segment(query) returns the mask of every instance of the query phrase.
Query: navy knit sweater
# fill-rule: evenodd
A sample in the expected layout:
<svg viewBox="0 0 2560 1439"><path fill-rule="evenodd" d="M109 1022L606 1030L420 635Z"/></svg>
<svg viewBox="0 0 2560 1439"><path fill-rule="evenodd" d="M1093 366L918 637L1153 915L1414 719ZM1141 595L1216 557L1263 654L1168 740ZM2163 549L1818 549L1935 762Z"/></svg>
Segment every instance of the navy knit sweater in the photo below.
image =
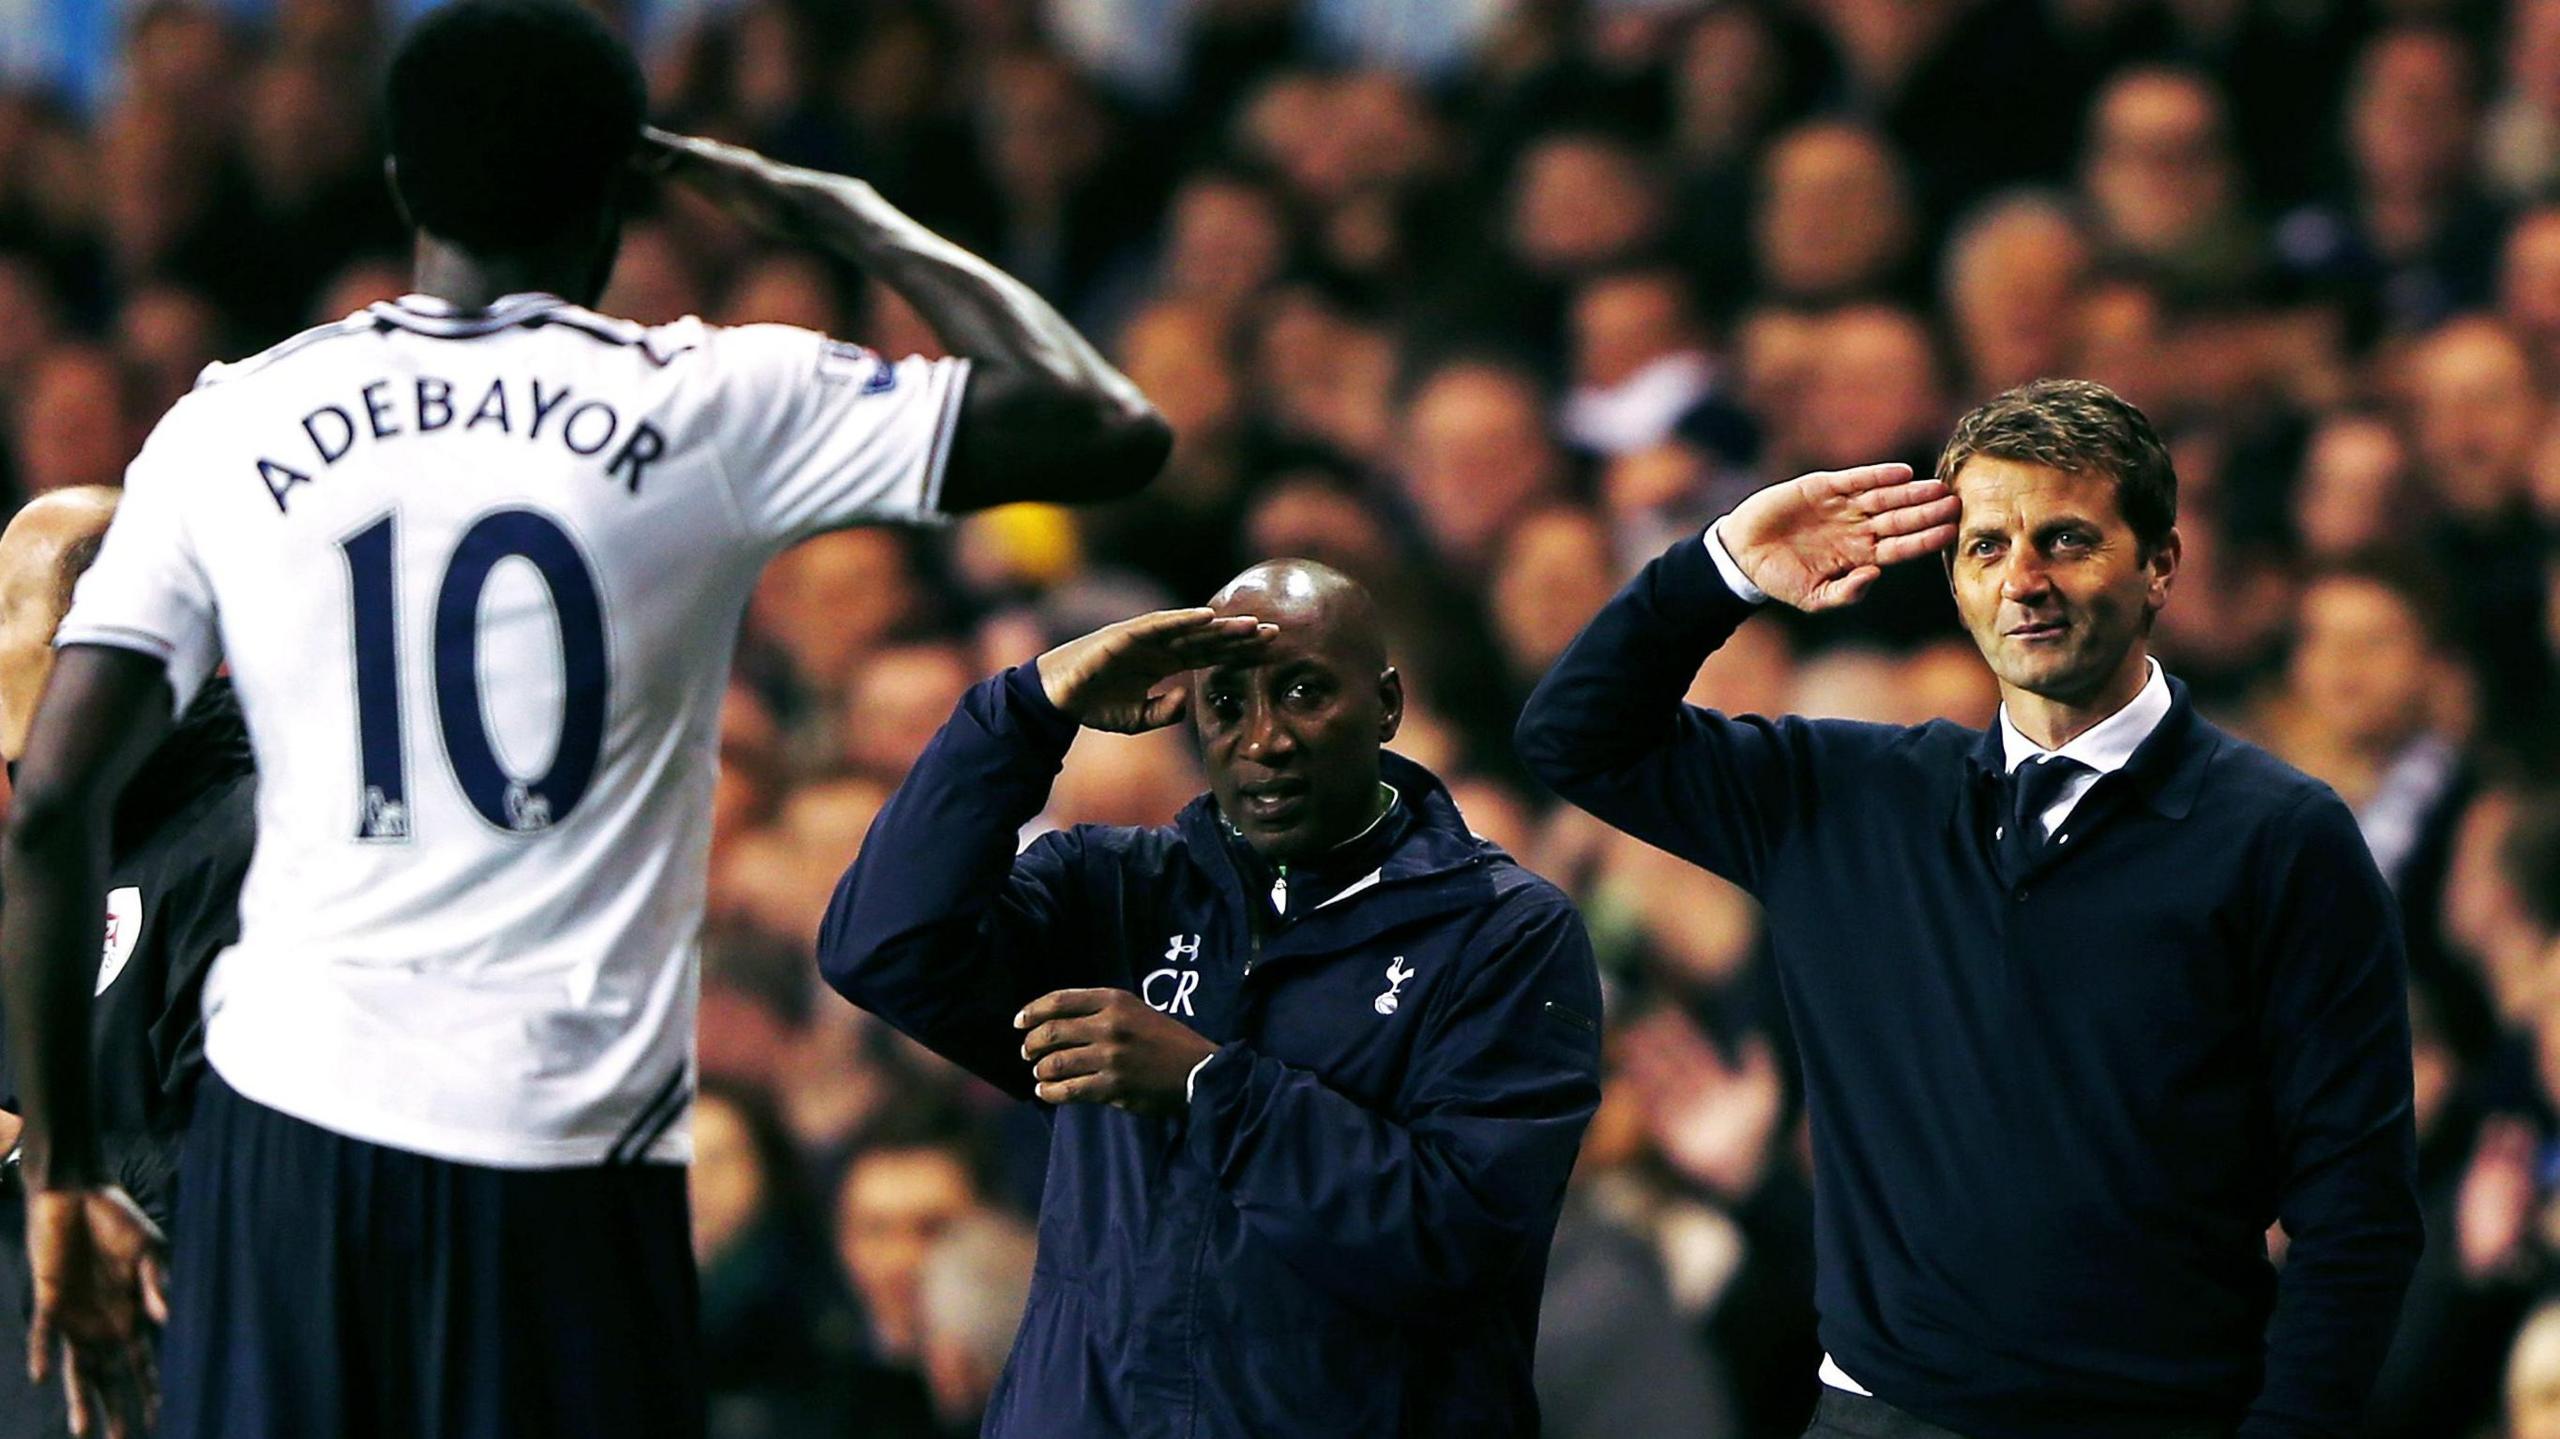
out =
<svg viewBox="0 0 2560 1439"><path fill-rule="evenodd" d="M1725 716L1681 703L1700 663L1750 615L1694 537L1653 562L1593 620L1532 696L1517 732L1521 757L1560 794L1604 820L1737 883L1762 900L1803 1063L1813 1134L1821 1339L1847 1372L1899 1409L1981 1439L2136 1436L2173 1426L2233 1426L2244 1439L2348 1434L2390 1337L2419 1244L2404 964L2392 902L2347 810L2329 789L2205 722L2173 679L2173 708L2124 769L2099 780L2029 871L2004 877L1991 843L2003 783L1998 730ZM2263 1231L2280 1216L2292 1243L2281 1274L2268 1263Z"/></svg>

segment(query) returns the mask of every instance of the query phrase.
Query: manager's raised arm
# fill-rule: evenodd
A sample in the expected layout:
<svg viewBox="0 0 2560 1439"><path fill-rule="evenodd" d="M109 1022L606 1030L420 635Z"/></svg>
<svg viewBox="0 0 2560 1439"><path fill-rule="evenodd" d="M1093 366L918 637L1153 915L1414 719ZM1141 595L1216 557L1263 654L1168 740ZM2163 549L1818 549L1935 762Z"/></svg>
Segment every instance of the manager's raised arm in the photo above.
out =
<svg viewBox="0 0 2560 1439"><path fill-rule="evenodd" d="M1774 600L1809 612L1852 604L1889 565L1940 551L1953 540L1956 502L1938 479L1913 479L1908 465L1881 464L1804 476L1758 492L1699 538L1685 538L1650 564L1591 621L1532 693L1516 729L1516 747L1525 764L1560 795L1607 822L1749 887L1799 795L1786 753L1805 736L1770 719L1728 717L1682 703L1699 667L1761 604Z"/></svg>

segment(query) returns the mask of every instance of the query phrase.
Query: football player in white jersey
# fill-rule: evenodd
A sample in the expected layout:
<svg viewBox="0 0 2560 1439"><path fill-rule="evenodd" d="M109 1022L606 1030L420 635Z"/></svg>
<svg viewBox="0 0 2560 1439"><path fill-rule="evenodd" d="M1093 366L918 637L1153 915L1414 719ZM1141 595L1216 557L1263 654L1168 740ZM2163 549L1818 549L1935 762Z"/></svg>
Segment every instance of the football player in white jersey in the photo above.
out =
<svg viewBox="0 0 2560 1439"><path fill-rule="evenodd" d="M697 1435L702 1425L682 1170L717 714L745 601L764 561L796 539L849 524L914 522L1008 500L1099 500L1142 487L1166 458L1171 434L1146 400L1028 288L917 225L862 183L643 128L644 87L627 48L571 0L454 0L406 36L387 76L391 179L415 228L415 292L208 373L158 425L129 472L126 502L60 633L61 657L25 754L5 845L7 993L25 1106L30 1252L38 1272L31 1363L63 1368L77 1420L125 1433L153 1392L148 1318L166 1317L164 1433L174 1439ZM206 983L207 1075L187 1149L173 1282L164 1305L145 1228L101 1174L83 1035L100 934L102 841L115 794L217 664L229 665L259 761L258 844L241 900L242 931ZM849 260L906 298L961 359L892 361L800 329L633 324L589 310L612 266L625 187L645 167L698 189L768 234Z"/></svg>

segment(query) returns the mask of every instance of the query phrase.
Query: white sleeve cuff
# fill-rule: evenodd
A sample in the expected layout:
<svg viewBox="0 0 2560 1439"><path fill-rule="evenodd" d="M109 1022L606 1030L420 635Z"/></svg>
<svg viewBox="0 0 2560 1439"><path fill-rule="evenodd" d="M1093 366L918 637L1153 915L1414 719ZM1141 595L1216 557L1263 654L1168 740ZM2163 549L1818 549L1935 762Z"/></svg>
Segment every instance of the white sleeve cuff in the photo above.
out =
<svg viewBox="0 0 2560 1439"><path fill-rule="evenodd" d="M1721 518L1705 530L1703 541L1720 575L1735 594L1746 602L1755 605L1767 602L1770 597L1747 577L1730 553L1720 535Z"/></svg>
<svg viewBox="0 0 2560 1439"><path fill-rule="evenodd" d="M1185 1087L1185 1100L1187 1105L1192 1100L1198 1076L1206 1067L1218 1057L1218 1052L1213 1052L1194 1065L1186 1076Z"/></svg>

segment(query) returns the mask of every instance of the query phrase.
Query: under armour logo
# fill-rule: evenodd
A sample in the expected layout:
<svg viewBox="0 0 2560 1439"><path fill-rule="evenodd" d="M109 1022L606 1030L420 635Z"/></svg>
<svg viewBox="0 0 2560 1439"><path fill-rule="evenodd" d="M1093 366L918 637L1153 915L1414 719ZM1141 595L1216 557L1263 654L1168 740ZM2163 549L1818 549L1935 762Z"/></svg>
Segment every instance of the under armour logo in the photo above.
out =
<svg viewBox="0 0 2560 1439"><path fill-rule="evenodd" d="M1144 1002L1159 1012L1186 1016L1195 1015L1193 996L1201 979L1201 972L1194 968L1174 968L1169 966L1196 964L1201 942L1200 934L1169 936L1169 945L1164 957L1168 967L1149 972L1141 981L1139 991ZM1161 992L1156 988L1160 981L1168 983L1168 988Z"/></svg>
<svg viewBox="0 0 2560 1439"><path fill-rule="evenodd" d="M1399 992L1404 983L1413 977L1414 971L1404 964L1404 957L1399 955L1392 959L1385 972L1390 987L1373 1001L1373 1007L1380 1015L1390 1015L1396 1012L1399 1005Z"/></svg>

